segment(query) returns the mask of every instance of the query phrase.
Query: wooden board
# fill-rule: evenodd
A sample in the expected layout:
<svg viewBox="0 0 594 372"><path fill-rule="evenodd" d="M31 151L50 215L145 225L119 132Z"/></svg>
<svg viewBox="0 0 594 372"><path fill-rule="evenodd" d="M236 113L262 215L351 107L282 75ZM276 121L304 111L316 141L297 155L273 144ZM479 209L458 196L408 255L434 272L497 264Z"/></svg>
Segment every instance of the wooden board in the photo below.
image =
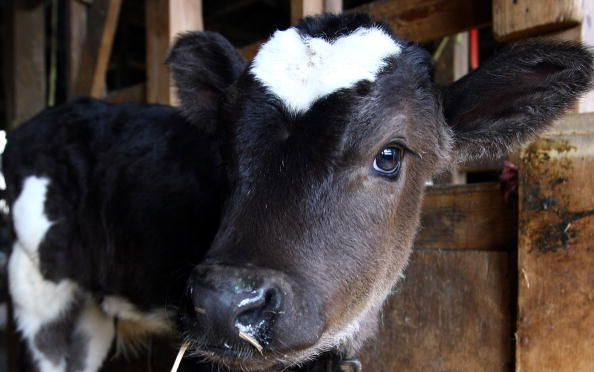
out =
<svg viewBox="0 0 594 372"><path fill-rule="evenodd" d="M298 20L304 17L319 14L324 11L325 0L291 0L291 24L296 24Z"/></svg>
<svg viewBox="0 0 594 372"><path fill-rule="evenodd" d="M75 85L75 96L84 95L100 98L104 96L105 88L105 79L110 56L117 26L122 0L94 0L88 9L87 28L86 35Z"/></svg>
<svg viewBox="0 0 594 372"><path fill-rule="evenodd" d="M583 19L582 8L582 0L493 0L493 31L496 37L501 40L509 40L536 36L544 32L549 32L574 26L580 23Z"/></svg>
<svg viewBox="0 0 594 372"><path fill-rule="evenodd" d="M202 15L202 0L146 0L146 51L147 81L146 86L147 102L174 105L178 103L168 70L164 62L174 39L179 32L200 30L204 29Z"/></svg>
<svg viewBox="0 0 594 372"><path fill-rule="evenodd" d="M5 9L7 13L6 35L4 49L5 77L5 93L7 118L7 129L12 129L38 112L46 106L46 92L47 84L46 80L45 39L45 10L43 2L36 2L36 4L28 4L22 1L11 1Z"/></svg>
<svg viewBox="0 0 594 372"><path fill-rule="evenodd" d="M430 41L471 29L488 25L491 21L491 0L470 1L466 0L389 0L385 1L377 1L349 10L349 12L367 13L379 19L384 20L391 24L397 36L410 41L421 42Z"/></svg>
<svg viewBox="0 0 594 372"><path fill-rule="evenodd" d="M423 205L421 221L421 228L415 242L415 247L419 249L507 250L515 247L517 228L517 206L514 200L505 201L503 191L498 183L484 183L428 188Z"/></svg>
<svg viewBox="0 0 594 372"><path fill-rule="evenodd" d="M76 83L79 75L80 61L84 48L87 30L87 11L88 5L78 0L68 0L67 4L68 10L68 29L67 34L68 50L66 58L68 83L67 86L67 95L69 99L75 97L76 93Z"/></svg>
<svg viewBox="0 0 594 372"><path fill-rule="evenodd" d="M566 118L544 137L527 147L522 153L522 166L520 170L520 203L518 257L519 292L516 355L518 371L591 372L594 364L594 254L592 242L594 238L594 199L592 195L594 180L594 114Z"/></svg>
<svg viewBox="0 0 594 372"><path fill-rule="evenodd" d="M461 371L501 372L510 370L512 361L513 327L511 294L513 290L513 272L510 268L508 253L504 252L441 251L415 251L405 275L384 308L380 331L377 339L369 342L359 356L363 363L363 370L380 372Z"/></svg>

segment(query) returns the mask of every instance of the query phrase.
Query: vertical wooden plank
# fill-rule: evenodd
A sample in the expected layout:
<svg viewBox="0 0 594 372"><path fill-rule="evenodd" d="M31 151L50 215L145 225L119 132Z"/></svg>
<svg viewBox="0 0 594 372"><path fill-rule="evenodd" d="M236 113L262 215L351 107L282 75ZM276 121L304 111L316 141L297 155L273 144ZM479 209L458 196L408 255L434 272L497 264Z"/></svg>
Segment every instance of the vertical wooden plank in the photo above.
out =
<svg viewBox="0 0 594 372"><path fill-rule="evenodd" d="M337 14L341 13L343 9L343 0L325 0L324 9L325 13L326 12Z"/></svg>
<svg viewBox="0 0 594 372"><path fill-rule="evenodd" d="M104 96L105 86L105 78L121 7L122 0L94 0L90 6L87 21L87 31L82 55L80 61L75 89L75 95L87 95L98 98Z"/></svg>
<svg viewBox="0 0 594 372"><path fill-rule="evenodd" d="M589 1L575 0L493 0L493 30L495 35L498 39L507 40L535 36L545 32L549 32L577 25L583 20L582 7L582 3L586 3Z"/></svg>
<svg viewBox="0 0 594 372"><path fill-rule="evenodd" d="M7 118L7 129L12 129L44 108L46 103L47 86L45 56L45 11L43 2L11 1L7 9L6 36L5 55L5 90Z"/></svg>
<svg viewBox="0 0 594 372"><path fill-rule="evenodd" d="M309 16L315 15L324 12L325 0L291 0L291 24L296 24L298 20L304 17Z"/></svg>
<svg viewBox="0 0 594 372"><path fill-rule="evenodd" d="M176 105L178 101L173 88L167 68L164 63L166 57L170 47L177 34L181 32L203 29L202 0L146 0L147 80L146 92L147 96L147 102L171 105Z"/></svg>
<svg viewBox="0 0 594 372"><path fill-rule="evenodd" d="M594 199L591 194L594 181L594 113L563 118L553 131L523 150L519 179L520 210L519 215L518 272L519 278L518 301L518 318L516 348L517 371L590 372L594 365L594 256L591 243L594 239Z"/></svg>
<svg viewBox="0 0 594 372"><path fill-rule="evenodd" d="M511 295L513 280L510 270L508 253L501 251L456 251L416 250L413 254L405 275L384 308L378 339L369 342L358 356L362 359L364 371L399 372L438 371L467 371L500 372L509 371L512 363L512 318Z"/></svg>
<svg viewBox="0 0 594 372"><path fill-rule="evenodd" d="M69 99L75 97L76 86L76 82L79 75L80 60L83 52L86 38L87 28L87 11L88 5L79 0L68 0L67 4L68 8L68 33L67 37L68 41L67 64L67 75L68 79L67 90L67 96Z"/></svg>

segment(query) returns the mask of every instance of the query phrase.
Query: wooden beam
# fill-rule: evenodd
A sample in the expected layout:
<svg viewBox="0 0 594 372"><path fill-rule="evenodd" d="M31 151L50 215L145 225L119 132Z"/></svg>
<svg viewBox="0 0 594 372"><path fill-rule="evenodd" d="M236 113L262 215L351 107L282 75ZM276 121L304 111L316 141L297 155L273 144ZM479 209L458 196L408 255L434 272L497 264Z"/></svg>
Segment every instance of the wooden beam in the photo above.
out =
<svg viewBox="0 0 594 372"><path fill-rule="evenodd" d="M519 198L520 202L518 256L518 317L516 344L516 371L590 371L594 365L594 280L594 256L592 252L592 241L594 237L594 199L591 195L594 175L591 171L594 167L594 114L565 117L549 133L523 150L519 178Z"/></svg>
<svg viewBox="0 0 594 372"><path fill-rule="evenodd" d="M517 223L517 211L515 202L506 202L500 184L495 183L474 184L428 188L423 204L421 220L421 228L414 243L417 249L492 250L508 250L516 245Z"/></svg>
<svg viewBox="0 0 594 372"><path fill-rule="evenodd" d="M384 307L378 337L370 342L357 356L362 359L363 371L394 372L443 371L469 371L498 372L511 370L513 358L513 295L514 280L513 269L507 252L446 251L414 251L405 274Z"/></svg>
<svg viewBox="0 0 594 372"><path fill-rule="evenodd" d="M164 63L168 52L176 35L181 32L203 29L202 0L146 0L147 79L147 102L174 105L178 103L170 78L169 73Z"/></svg>
<svg viewBox="0 0 594 372"><path fill-rule="evenodd" d="M68 0L67 4L68 10L68 27L67 36L68 40L67 65L67 97L70 99L76 95L76 84L79 74L80 63L81 57L85 48L85 43L87 31L87 17L88 5L79 0Z"/></svg>
<svg viewBox="0 0 594 372"><path fill-rule="evenodd" d="M91 4L88 10L87 29L83 52L80 61L80 65L78 69L78 75L75 86L75 95L86 95L98 98L104 97L105 92L105 79L110 56L117 26L122 0L95 0Z"/></svg>
<svg viewBox="0 0 594 372"><path fill-rule="evenodd" d="M291 0L291 24L296 24L298 20L304 17L319 14L324 11L324 0Z"/></svg>
<svg viewBox="0 0 594 372"><path fill-rule="evenodd" d="M509 40L530 37L539 35L545 32L550 32L578 25L583 20L582 7L582 3L587 3L580 0L522 0L518 1L502 0L493 0L493 31L496 37L501 40Z"/></svg>
<svg viewBox="0 0 594 372"><path fill-rule="evenodd" d="M366 13L378 19L388 22L393 28L398 37L415 42L427 42L474 28L485 26L491 24L491 0L474 1L462 0L390 0L372 2L349 10L349 12Z"/></svg>
<svg viewBox="0 0 594 372"><path fill-rule="evenodd" d="M138 102L145 102L146 98L146 84L144 83L134 85L130 86L116 90L109 91L106 97L105 96L105 101L112 103Z"/></svg>
<svg viewBox="0 0 594 372"><path fill-rule="evenodd" d="M38 112L46 106L47 82L46 76L45 45L45 9L43 3L36 2L31 4L19 1L11 1L7 7L5 30L5 51L4 55L5 67L5 91L7 118L7 128L12 129Z"/></svg>

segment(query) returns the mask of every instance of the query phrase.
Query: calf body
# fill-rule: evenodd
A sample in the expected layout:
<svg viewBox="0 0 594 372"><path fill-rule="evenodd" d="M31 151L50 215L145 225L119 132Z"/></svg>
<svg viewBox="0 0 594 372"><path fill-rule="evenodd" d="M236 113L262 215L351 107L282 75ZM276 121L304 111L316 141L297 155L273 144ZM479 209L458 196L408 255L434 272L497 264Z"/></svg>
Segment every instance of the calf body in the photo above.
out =
<svg viewBox="0 0 594 372"><path fill-rule="evenodd" d="M101 364L118 330L124 342L144 333L170 333L174 328L174 312L185 289L185 283L192 267L200 260L216 231L223 183L220 179L220 159L209 136L183 119L174 108L133 104L114 106L92 100L79 100L71 104L48 110L10 135L4 166L16 238L9 263L10 287L18 325L43 370L75 370L94 371Z"/></svg>
<svg viewBox="0 0 594 372"><path fill-rule="evenodd" d="M88 366L98 366L109 339L115 334L110 318L139 320L155 332L167 328L169 302L178 306L179 330L194 354L236 370L278 370L302 364L331 349L352 355L375 330L382 304L408 261L418 223L424 183L456 160L488 155L497 156L545 127L591 85L593 56L578 44L532 43L509 49L442 92L432 82L430 56L416 46L395 38L388 27L365 16L321 16L302 20L296 27L275 33L249 65L220 34L190 33L179 37L168 59L181 99L181 114L200 129L187 125L173 109L146 107L141 115L139 106L107 107L99 103L78 103L46 112L14 134L5 162L12 197L13 217L17 239L10 263L11 288L19 326L42 366L77 366L68 336L61 351L43 353L45 327L88 336L91 323L106 335L92 339L102 346L90 347ZM17 286L23 282L57 302L44 313ZM30 311L45 317L29 330L25 318Z"/></svg>

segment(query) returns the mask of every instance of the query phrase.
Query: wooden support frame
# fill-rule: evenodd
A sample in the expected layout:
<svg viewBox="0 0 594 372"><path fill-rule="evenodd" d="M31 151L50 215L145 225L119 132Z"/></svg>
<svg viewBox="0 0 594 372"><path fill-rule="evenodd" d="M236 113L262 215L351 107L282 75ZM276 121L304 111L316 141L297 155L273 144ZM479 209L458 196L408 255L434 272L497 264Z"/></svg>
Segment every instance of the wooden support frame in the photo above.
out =
<svg viewBox="0 0 594 372"><path fill-rule="evenodd" d="M105 94L105 79L118 21L122 0L95 0L91 4L88 10L88 15L86 23L87 30L79 66L73 96L86 95L97 98L102 98ZM73 64L72 68L77 69L76 65L75 58L70 58Z"/></svg>
<svg viewBox="0 0 594 372"><path fill-rule="evenodd" d="M47 86L45 48L45 12L44 3L40 1L31 2L21 1L11 1L7 9L7 22L5 23L6 39L4 59L5 63L5 90L7 118L7 128L12 129L35 114L46 106Z"/></svg>
<svg viewBox="0 0 594 372"><path fill-rule="evenodd" d="M386 1L377 1L349 10L349 12L366 13L378 19L387 21L393 28L396 35L406 40L417 42L427 42L474 28L478 28L491 24L492 14L491 0L472 1L464 0L388 0Z"/></svg>
<svg viewBox="0 0 594 372"><path fill-rule="evenodd" d="M171 105L176 105L178 101L170 79L169 73L164 63L168 52L176 35L181 32L188 31L203 30L202 0L146 0L146 9L147 71L146 98L147 102Z"/></svg>
<svg viewBox="0 0 594 372"><path fill-rule="evenodd" d="M557 122L554 128L522 151L519 178L519 200L520 204L518 254L518 318L516 342L516 371L590 371L594 363L594 317L592 292L594 294L594 256L592 252L592 240L594 236L594 199L590 196L594 177L591 170L594 166L594 113L568 116Z"/></svg>

